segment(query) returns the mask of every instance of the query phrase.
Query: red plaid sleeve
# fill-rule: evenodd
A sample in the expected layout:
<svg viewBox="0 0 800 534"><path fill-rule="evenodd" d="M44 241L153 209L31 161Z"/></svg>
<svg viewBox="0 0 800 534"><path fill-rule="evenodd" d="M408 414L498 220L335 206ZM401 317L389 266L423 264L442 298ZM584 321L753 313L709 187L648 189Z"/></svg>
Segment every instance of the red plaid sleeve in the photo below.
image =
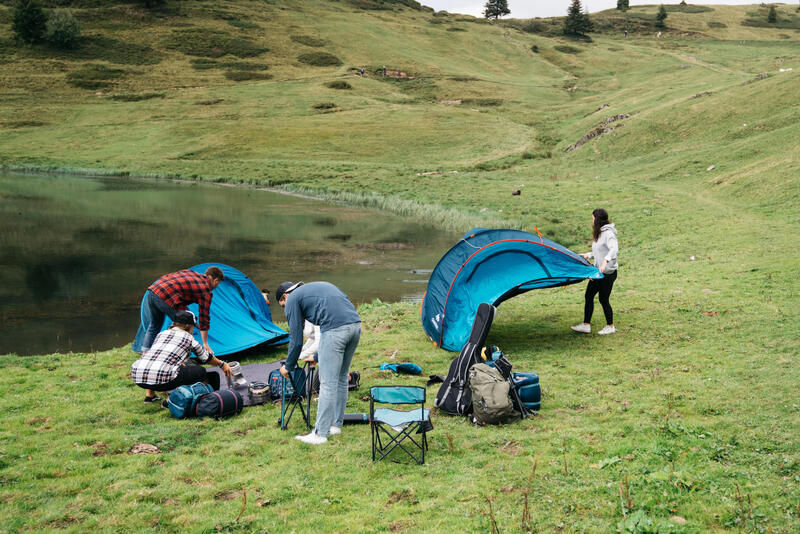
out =
<svg viewBox="0 0 800 534"><path fill-rule="evenodd" d="M207 331L210 326L209 312L212 294L206 275L190 270L184 270L164 275L147 288L163 300L171 307L176 310L186 309L189 303L197 303L199 307L198 329Z"/></svg>
<svg viewBox="0 0 800 534"><path fill-rule="evenodd" d="M213 294L209 291L201 296L198 302L199 309L198 328L202 331L208 331L210 327L210 318L209 313L211 301Z"/></svg>

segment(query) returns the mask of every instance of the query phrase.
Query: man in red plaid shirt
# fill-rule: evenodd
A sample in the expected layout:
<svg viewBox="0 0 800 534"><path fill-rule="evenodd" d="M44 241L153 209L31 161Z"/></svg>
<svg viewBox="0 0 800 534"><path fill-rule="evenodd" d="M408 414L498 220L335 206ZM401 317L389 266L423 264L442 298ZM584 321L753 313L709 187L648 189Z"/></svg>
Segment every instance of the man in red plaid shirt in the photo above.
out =
<svg viewBox="0 0 800 534"><path fill-rule="evenodd" d="M225 278L221 268L212 266L207 269L204 275L191 270L184 270L168 274L163 276L149 286L146 296L147 303L151 317L151 321L147 328L142 344L142 354L151 347L156 336L161 330L165 316L169 316L174 322L177 311L186 310L189 303L197 303L199 307L199 319L198 324L205 351L213 356L213 352L208 344L208 331L210 326L209 311L212 298L212 292Z"/></svg>

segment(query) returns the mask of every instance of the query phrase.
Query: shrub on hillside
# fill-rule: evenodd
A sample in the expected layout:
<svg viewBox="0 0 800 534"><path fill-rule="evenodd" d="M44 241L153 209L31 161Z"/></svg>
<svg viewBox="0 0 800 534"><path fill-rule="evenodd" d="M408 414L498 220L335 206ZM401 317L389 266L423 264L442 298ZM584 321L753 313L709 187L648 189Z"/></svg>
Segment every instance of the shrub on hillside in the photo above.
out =
<svg viewBox="0 0 800 534"><path fill-rule="evenodd" d="M715 21L709 21L707 24L709 28L719 28L719 29L723 28L727 28L727 25L721 22Z"/></svg>
<svg viewBox="0 0 800 534"><path fill-rule="evenodd" d="M502 99L494 98L466 98L462 100L462 104L467 105L473 105L487 107L491 107L500 106L504 103Z"/></svg>
<svg viewBox="0 0 800 534"><path fill-rule="evenodd" d="M95 34L82 36L80 40L80 46L68 53L70 59L89 61L102 61L119 64L146 65L159 63L163 58L160 52L148 45L125 41Z"/></svg>
<svg viewBox="0 0 800 534"><path fill-rule="evenodd" d="M326 42L324 39L318 38L312 36L304 35L293 35L289 38L294 42L307 46L312 47L320 47L324 46Z"/></svg>
<svg viewBox="0 0 800 534"><path fill-rule="evenodd" d="M271 79L272 75L267 73L244 70L229 70L225 72L225 77L230 80L236 81L257 80L264 80Z"/></svg>
<svg viewBox="0 0 800 534"><path fill-rule="evenodd" d="M454 32L466 32L467 30L463 28L459 27L451 27L447 28L447 31Z"/></svg>
<svg viewBox="0 0 800 534"><path fill-rule="evenodd" d="M332 102L325 102L321 103L313 104L313 108L319 110L323 110L332 109L336 107L336 104Z"/></svg>
<svg viewBox="0 0 800 534"><path fill-rule="evenodd" d="M45 33L47 18L40 5L35 0L21 0L14 10L12 25L12 29L16 38L20 41L28 43L33 43L39 41Z"/></svg>
<svg viewBox="0 0 800 534"><path fill-rule="evenodd" d="M245 71L263 71L269 69L269 65L262 63L242 61L229 61L217 63L220 68L225 68L230 70Z"/></svg>
<svg viewBox="0 0 800 534"><path fill-rule="evenodd" d="M81 28L80 24L67 9L54 9L48 18L46 25L45 37L47 41L57 48L64 49L70 49L75 47L80 37Z"/></svg>
<svg viewBox="0 0 800 534"><path fill-rule="evenodd" d="M341 80L335 80L337 81L332 81L325 84L328 88L340 90L348 90L353 88L348 82Z"/></svg>
<svg viewBox="0 0 800 534"><path fill-rule="evenodd" d="M338 57L326 52L311 52L313 53L308 53L298 56L298 60L303 63L313 66L337 66L342 65L342 61Z"/></svg>
<svg viewBox="0 0 800 534"><path fill-rule="evenodd" d="M262 63L242 61L220 61L212 59L202 58L199 58L190 60L190 63L195 70L200 70L223 69L234 71L263 71L269 69L269 65Z"/></svg>
<svg viewBox="0 0 800 534"><path fill-rule="evenodd" d="M397 6L405 6L415 10L424 11L433 11L433 9L422 5L415 0L349 0L349 3L355 7L366 10L392 10Z"/></svg>
<svg viewBox="0 0 800 534"><path fill-rule="evenodd" d="M203 58L197 58L190 61L192 68L196 70L208 70L212 69L219 68L219 62L215 60L211 59Z"/></svg>
<svg viewBox="0 0 800 534"><path fill-rule="evenodd" d="M187 55L214 58L229 54L239 57L252 57L268 51L268 48L260 46L250 40L242 38L220 31L197 28L175 31L166 39L165 46L170 49L178 51Z"/></svg>
<svg viewBox="0 0 800 534"><path fill-rule="evenodd" d="M550 18L548 19L532 19L521 25L518 29L525 32L547 36L556 36L562 34L563 24L558 18ZM506 21L507 24L513 21Z"/></svg>
<svg viewBox="0 0 800 534"><path fill-rule="evenodd" d="M689 13L693 14L707 12L713 12L714 8L702 5L697 5L680 4L676 5L665 5L664 7L667 12L676 12Z"/></svg>
<svg viewBox="0 0 800 534"><path fill-rule="evenodd" d="M113 101L129 102L137 102L157 98L165 98L166 94L162 92L153 92L149 93L127 93L110 96Z"/></svg>

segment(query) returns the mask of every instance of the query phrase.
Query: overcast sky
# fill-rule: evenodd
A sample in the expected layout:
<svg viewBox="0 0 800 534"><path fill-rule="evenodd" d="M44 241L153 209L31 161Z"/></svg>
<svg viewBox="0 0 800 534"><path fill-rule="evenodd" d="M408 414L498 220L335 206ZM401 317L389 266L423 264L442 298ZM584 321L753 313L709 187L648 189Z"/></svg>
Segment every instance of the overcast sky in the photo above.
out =
<svg viewBox="0 0 800 534"><path fill-rule="evenodd" d="M565 15L572 0L507 0L511 13L510 18L524 18L561 16ZM445 10L452 13L460 13L481 16L486 0L417 0L424 4L437 10ZM616 7L616 0L583 0L582 4L590 13ZM749 4L760 4L760 1L748 0L704 0L691 3L707 5L718 4L736 5ZM639 1L631 0L629 5L664 4L678 4L681 0L659 0Z"/></svg>

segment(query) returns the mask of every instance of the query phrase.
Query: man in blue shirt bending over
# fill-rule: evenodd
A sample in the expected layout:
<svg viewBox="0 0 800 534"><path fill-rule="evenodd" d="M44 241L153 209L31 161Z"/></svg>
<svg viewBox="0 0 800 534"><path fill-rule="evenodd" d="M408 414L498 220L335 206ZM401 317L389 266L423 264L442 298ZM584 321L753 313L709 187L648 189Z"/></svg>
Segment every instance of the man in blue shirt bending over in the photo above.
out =
<svg viewBox="0 0 800 534"><path fill-rule="evenodd" d="M290 341L286 363L280 370L281 374L288 379L295 368L302 347L304 319L320 327L321 337L318 350L320 389L315 428L310 434L295 437L306 443L316 445L327 442L328 436L341 433L348 394L349 370L361 333L361 320L355 308L344 293L335 286L326 282L297 283L285 282L279 285L275 294L279 304L283 307L289 325Z"/></svg>

